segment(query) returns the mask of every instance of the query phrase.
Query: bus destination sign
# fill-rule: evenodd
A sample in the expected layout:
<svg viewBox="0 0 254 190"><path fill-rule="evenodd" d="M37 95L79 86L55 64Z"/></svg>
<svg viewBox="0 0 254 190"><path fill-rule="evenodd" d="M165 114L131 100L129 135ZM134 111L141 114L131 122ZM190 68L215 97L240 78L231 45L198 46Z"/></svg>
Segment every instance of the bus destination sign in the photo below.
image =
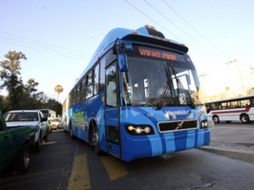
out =
<svg viewBox="0 0 254 190"><path fill-rule="evenodd" d="M153 49L142 47L138 47L138 52L137 52L140 56L151 57L156 58L169 60L176 61L177 58L175 54L167 52L168 51L165 51Z"/></svg>

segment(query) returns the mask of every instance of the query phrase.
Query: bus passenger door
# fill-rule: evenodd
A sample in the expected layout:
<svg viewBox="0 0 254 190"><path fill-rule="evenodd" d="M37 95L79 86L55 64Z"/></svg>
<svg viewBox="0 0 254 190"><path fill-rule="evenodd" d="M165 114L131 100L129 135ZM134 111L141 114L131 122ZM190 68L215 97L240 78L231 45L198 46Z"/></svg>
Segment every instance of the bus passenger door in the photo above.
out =
<svg viewBox="0 0 254 190"><path fill-rule="evenodd" d="M108 67L107 65L106 72L106 89L105 87L106 92L106 96L105 115L105 123L106 131L107 147L107 151L117 157L120 157L120 141L119 120L119 116L118 95L118 88L117 81L116 62L111 63Z"/></svg>

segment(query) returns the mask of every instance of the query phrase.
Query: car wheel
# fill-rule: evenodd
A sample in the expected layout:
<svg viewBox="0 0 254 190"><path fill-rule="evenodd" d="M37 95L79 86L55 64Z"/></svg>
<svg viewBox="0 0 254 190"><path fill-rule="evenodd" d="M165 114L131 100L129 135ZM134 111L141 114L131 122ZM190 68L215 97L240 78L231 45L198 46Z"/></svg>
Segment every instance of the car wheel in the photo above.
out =
<svg viewBox="0 0 254 190"><path fill-rule="evenodd" d="M14 170L18 172L20 172L25 173L27 170L29 166L30 160L30 147L28 143L25 143L22 147L17 156L17 158Z"/></svg>
<svg viewBox="0 0 254 190"><path fill-rule="evenodd" d="M40 137L37 142L35 144L35 152L37 152L37 153L41 151L42 141L42 140Z"/></svg>
<svg viewBox="0 0 254 190"><path fill-rule="evenodd" d="M48 135L44 136L43 140L46 142L48 142Z"/></svg>
<svg viewBox="0 0 254 190"><path fill-rule="evenodd" d="M214 123L219 123L220 121L218 116L216 115L212 117L214 118L213 119Z"/></svg>
<svg viewBox="0 0 254 190"><path fill-rule="evenodd" d="M249 116L246 114L242 114L240 117L240 121L244 124L246 124L250 122Z"/></svg>

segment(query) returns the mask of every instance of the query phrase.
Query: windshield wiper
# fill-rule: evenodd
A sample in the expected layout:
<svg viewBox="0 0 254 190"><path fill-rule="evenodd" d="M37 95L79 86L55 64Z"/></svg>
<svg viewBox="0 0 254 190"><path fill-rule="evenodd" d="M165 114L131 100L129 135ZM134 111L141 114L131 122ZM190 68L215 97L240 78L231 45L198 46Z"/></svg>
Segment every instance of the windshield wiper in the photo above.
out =
<svg viewBox="0 0 254 190"><path fill-rule="evenodd" d="M157 109L162 109L160 108L164 105L164 101L163 100L167 97L167 93L169 89L170 91L170 99L171 97L173 101L174 99L174 104L176 105L177 103L175 101L177 99L173 98L176 96L172 93L174 92L170 89L173 89L173 83L171 75L167 65L166 62L164 62L166 75L167 78L166 85L164 88L163 92L160 97L159 99L161 102L160 104L158 101ZM178 93L179 95L179 89L177 89Z"/></svg>
<svg viewBox="0 0 254 190"><path fill-rule="evenodd" d="M178 97L180 95L179 90L179 86L182 90L183 88L185 91L186 93L187 91L187 96L189 97L189 101L191 103L186 105L190 105L193 109L194 108L196 107L193 101L190 93L189 90L186 90L181 82L176 75L176 72L174 68L172 66L173 75L174 73L177 82L178 92Z"/></svg>

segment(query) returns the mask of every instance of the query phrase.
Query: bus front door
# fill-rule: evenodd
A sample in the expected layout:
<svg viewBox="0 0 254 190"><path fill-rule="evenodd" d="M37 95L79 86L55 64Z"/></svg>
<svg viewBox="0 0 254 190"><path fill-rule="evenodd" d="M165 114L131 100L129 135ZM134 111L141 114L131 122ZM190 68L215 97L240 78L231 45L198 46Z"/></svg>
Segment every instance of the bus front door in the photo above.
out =
<svg viewBox="0 0 254 190"><path fill-rule="evenodd" d="M121 153L120 146L120 137L119 122L118 97L118 91L116 66L116 62L111 63L106 69L106 95L105 116L106 135L107 143L107 152L117 157L120 157L120 151Z"/></svg>

